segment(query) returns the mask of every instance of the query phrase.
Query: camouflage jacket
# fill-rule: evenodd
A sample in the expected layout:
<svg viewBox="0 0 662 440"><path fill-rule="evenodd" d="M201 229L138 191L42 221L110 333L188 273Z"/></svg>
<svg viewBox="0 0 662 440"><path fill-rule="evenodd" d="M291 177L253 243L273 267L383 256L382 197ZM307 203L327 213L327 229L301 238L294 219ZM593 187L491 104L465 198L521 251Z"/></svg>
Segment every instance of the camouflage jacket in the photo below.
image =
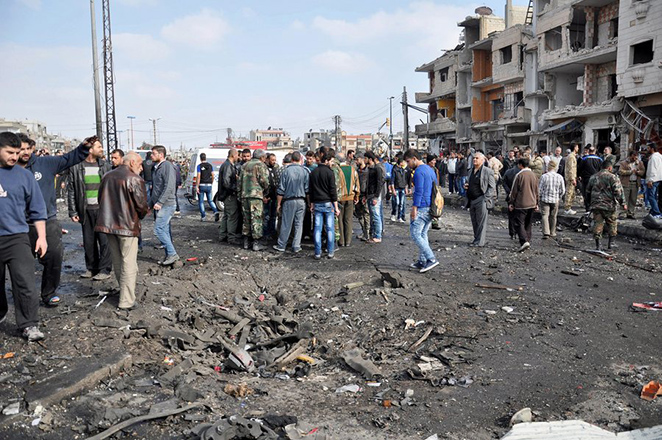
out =
<svg viewBox="0 0 662 440"><path fill-rule="evenodd" d="M343 196L341 188L344 184L345 186L344 177L340 165L339 161L335 158L330 161L329 166L333 172L335 179L336 186L337 192L337 198L338 200Z"/></svg>
<svg viewBox="0 0 662 440"><path fill-rule="evenodd" d="M252 159L241 167L240 175L238 181L238 193L241 198L250 199L263 199L270 186L268 169L266 165L258 159Z"/></svg>
<svg viewBox="0 0 662 440"><path fill-rule="evenodd" d="M604 168L590 178L586 190L589 205L591 210L595 209L609 211L615 211L618 205L624 206L626 202L624 196L623 188L619 178Z"/></svg>
<svg viewBox="0 0 662 440"><path fill-rule="evenodd" d="M566 158L565 165L565 170L564 175L565 173L566 184L570 184L572 180L577 180L577 159L575 153L571 152Z"/></svg>

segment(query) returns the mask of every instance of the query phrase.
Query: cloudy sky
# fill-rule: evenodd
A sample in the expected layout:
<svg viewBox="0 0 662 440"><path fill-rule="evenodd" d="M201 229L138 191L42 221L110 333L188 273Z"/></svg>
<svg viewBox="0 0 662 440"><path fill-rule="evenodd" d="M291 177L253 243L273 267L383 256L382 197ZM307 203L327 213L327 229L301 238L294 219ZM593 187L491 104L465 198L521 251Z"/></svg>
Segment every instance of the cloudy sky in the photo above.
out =
<svg viewBox="0 0 662 440"><path fill-rule="evenodd" d="M247 134L253 128L284 127L295 138L310 129L332 128L331 116L338 114L344 118L343 129L351 133L374 132L388 114L388 96L399 97L405 85L413 101L413 92L427 90L426 75L414 72L415 67L440 56L442 49L452 49L458 42L457 22L485 3L502 17L505 0L438 0L434 1L366 0L305 1L301 0L188 0L111 0L117 120L125 149L130 115L134 115L135 144L152 139L150 118L161 118L158 122L159 142L171 147L198 147L225 138L225 127L232 127L237 134ZM42 120L50 131L81 138L94 132L94 110L89 2L82 0L0 0L0 57L5 61L0 73L0 118ZM394 106L394 130L402 127L401 108ZM97 29L101 36L101 0L97 0ZM409 121L413 124L426 115L413 113ZM515 0L514 4L528 4L527 0Z"/></svg>

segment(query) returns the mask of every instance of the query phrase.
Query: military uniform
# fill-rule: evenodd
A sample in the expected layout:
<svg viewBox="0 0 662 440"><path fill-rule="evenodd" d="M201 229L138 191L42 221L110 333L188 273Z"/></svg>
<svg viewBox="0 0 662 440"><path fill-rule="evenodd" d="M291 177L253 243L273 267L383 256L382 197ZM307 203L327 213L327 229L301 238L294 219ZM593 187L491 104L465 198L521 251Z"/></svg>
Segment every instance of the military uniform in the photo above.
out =
<svg viewBox="0 0 662 440"><path fill-rule="evenodd" d="M574 202L576 191L577 167L577 160L575 152L571 152L566 158L565 162L565 166L564 175L566 183L565 209L568 211L572 209L572 203Z"/></svg>
<svg viewBox="0 0 662 440"><path fill-rule="evenodd" d="M243 220L242 232L244 236L251 237L255 240L261 240L263 233L263 200L265 192L269 190L269 172L267 166L258 159L254 158L242 166L238 183L238 191L241 197Z"/></svg>
<svg viewBox="0 0 662 440"><path fill-rule="evenodd" d="M615 175L606 169L602 169L596 174L591 177L587 186L587 194L589 206L595 220L594 237L597 240L601 239L606 224L608 237L613 237L617 235L617 216L616 212L618 205L625 206L625 202L623 188L619 178Z"/></svg>
<svg viewBox="0 0 662 440"><path fill-rule="evenodd" d="M338 160L334 158L329 165L334 175L337 191L337 195L338 201L341 197L341 187L346 186L344 176L340 167L340 164ZM339 221L335 221L334 229L335 241L338 242L340 238L340 230Z"/></svg>

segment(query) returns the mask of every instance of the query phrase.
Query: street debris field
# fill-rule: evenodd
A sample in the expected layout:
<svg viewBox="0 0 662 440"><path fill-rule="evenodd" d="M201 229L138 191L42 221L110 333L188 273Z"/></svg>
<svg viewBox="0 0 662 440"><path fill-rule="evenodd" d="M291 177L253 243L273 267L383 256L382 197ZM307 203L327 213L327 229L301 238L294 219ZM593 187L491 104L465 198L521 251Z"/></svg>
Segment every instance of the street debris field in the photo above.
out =
<svg viewBox="0 0 662 440"><path fill-rule="evenodd" d="M441 230L430 230L430 241L441 266L423 275L407 268L417 254L406 224L385 222L385 241L375 245L353 240L351 247L339 249L334 260L314 261L311 241L301 253L252 252L217 242L217 223L203 223L190 205L172 222L173 236L183 263L165 269L156 264L163 251L154 248L151 219L143 222L144 251L139 255L138 310L116 311L118 296L103 294L116 286L115 281L95 282L77 278L83 268L80 227L64 220L65 263L59 308L40 308L41 326L47 337L42 343L26 343L16 334L12 310L0 329L4 334L0 347L0 439L429 439L497 439L507 435L511 422L581 420L615 433L656 426L662 422L662 396L640 394L647 383L662 380L662 363L659 355L662 312L632 308L632 303L660 302L661 255L658 245L620 237L613 258L584 252L592 247L592 235L562 229L557 240L543 240L536 224L531 250L515 254L516 243L509 239L505 216L490 216L487 248L468 248L472 235L468 212L449 208L441 218Z"/></svg>

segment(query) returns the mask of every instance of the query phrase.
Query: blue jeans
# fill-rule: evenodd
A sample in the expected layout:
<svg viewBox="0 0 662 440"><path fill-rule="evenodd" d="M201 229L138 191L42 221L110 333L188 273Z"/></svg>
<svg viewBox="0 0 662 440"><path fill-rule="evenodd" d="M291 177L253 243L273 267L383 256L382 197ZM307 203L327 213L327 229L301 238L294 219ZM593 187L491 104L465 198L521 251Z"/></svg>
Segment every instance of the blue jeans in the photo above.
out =
<svg viewBox="0 0 662 440"><path fill-rule="evenodd" d="M406 212L406 189L396 189L395 194L393 198L395 199L396 209L393 215L397 215L397 219L405 220Z"/></svg>
<svg viewBox="0 0 662 440"><path fill-rule="evenodd" d="M170 223L176 208L173 204L172 206L164 206L159 210L155 214L154 233L161 243L165 247L166 257L174 255L177 253L172 242L172 237Z"/></svg>
<svg viewBox="0 0 662 440"><path fill-rule="evenodd" d="M466 190L464 187L467 181L468 177L464 176L462 176L457 178L457 189L458 193L462 196L466 196Z"/></svg>
<svg viewBox="0 0 662 440"><path fill-rule="evenodd" d="M419 248L419 254L418 261L422 264L435 260L435 256L429 244L428 233L432 222L432 218L429 213L429 207L418 208L416 219L410 224L410 236Z"/></svg>
<svg viewBox="0 0 662 440"><path fill-rule="evenodd" d="M315 203L314 208L314 227L313 234L315 251L315 255L321 255L322 249L322 228L326 228L327 240L327 249L329 254L334 253L335 231L335 223L334 225L335 215L334 208L332 203L328 202L326 203Z"/></svg>
<svg viewBox="0 0 662 440"><path fill-rule="evenodd" d="M382 198L368 200L368 207L370 210L370 235L374 238L381 240L384 227L384 220L382 217ZM376 199L377 203L373 204Z"/></svg>
<svg viewBox="0 0 662 440"><path fill-rule="evenodd" d="M648 196L648 200L651 208L649 214L655 216L661 215L661 214L658 202L658 193L659 189L660 181L654 182L651 188L646 187L646 192Z"/></svg>
<svg viewBox="0 0 662 440"><path fill-rule="evenodd" d="M199 206L199 210L202 218L205 218L206 214L205 215L204 198L206 196L209 205L215 214L218 210L212 199L212 185L203 185L205 184L199 186L198 202Z"/></svg>

